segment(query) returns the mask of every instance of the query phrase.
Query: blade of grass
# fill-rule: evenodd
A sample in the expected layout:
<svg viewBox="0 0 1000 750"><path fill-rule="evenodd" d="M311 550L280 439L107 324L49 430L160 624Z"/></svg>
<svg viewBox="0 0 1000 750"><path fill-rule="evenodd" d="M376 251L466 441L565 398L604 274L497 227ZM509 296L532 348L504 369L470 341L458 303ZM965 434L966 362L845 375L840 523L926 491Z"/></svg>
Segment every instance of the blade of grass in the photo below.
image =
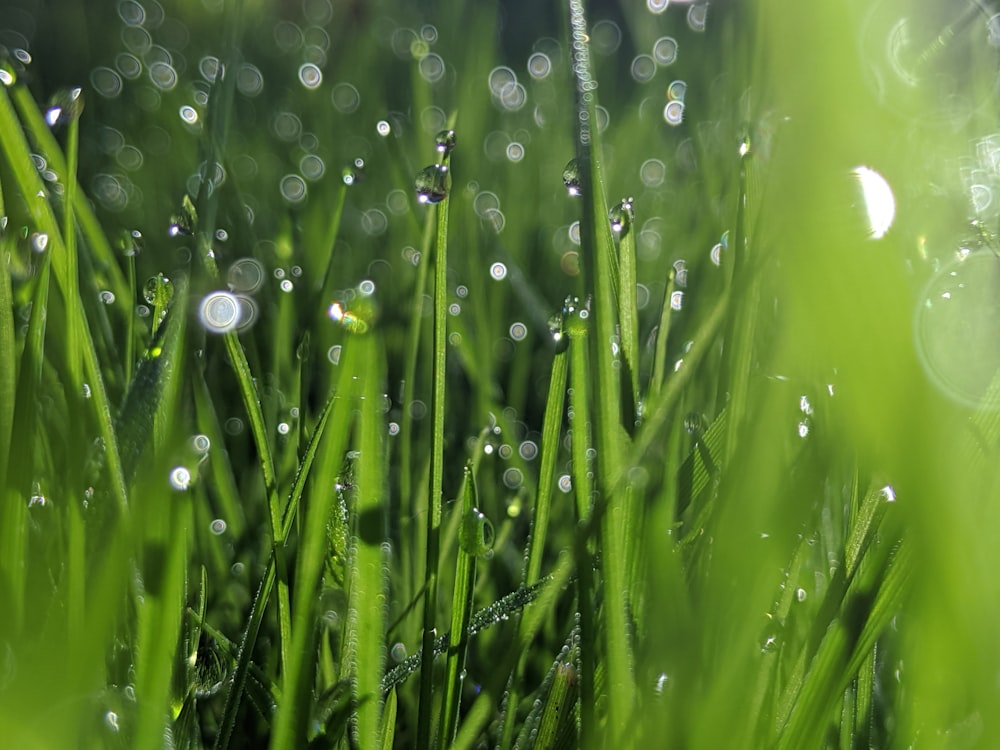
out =
<svg viewBox="0 0 1000 750"><path fill-rule="evenodd" d="M15 398L10 403L14 406L12 434L27 437L11 442L8 466L10 473L5 475L3 516L0 528L0 553L11 590L10 626L14 633L20 633L24 611L26 578L27 510L36 462L34 436L38 434L38 395L41 391L50 275L50 256L42 254L36 276L25 343L22 353Z"/></svg>
<svg viewBox="0 0 1000 750"><path fill-rule="evenodd" d="M8 87L11 100L32 141L46 158L52 169L65 180L66 200L72 200L72 206L67 208L73 212L89 251L97 260L102 274L107 274L106 284L118 299L127 299L128 288L112 248L105 235L86 195L76 182L75 169L70 173L67 156L63 154L54 135L46 123L29 89L23 86Z"/></svg>
<svg viewBox="0 0 1000 750"><path fill-rule="evenodd" d="M432 362L433 384L431 408L432 427L431 466L431 477L427 511L426 544L421 675L417 730L417 744L421 747L431 747L431 720L433 689L433 645L436 633L436 623L438 595L438 570L440 553L444 464L446 363L447 359L447 253L449 198L446 193L436 206L437 225L434 261L434 299L433 358ZM450 171L449 154L446 150L442 163ZM455 114L449 120L449 127L454 127Z"/></svg>
<svg viewBox="0 0 1000 750"><path fill-rule="evenodd" d="M327 528L335 497L331 490L337 478L321 474L316 478L323 491L307 506L297 560L296 582L292 612L291 635L283 676L283 695L275 721L270 746L274 750L299 747L304 737L311 704L311 688L315 655L315 610L318 587L327 556ZM366 377L356 350L363 352L359 339L350 339L343 348L340 363L340 387L334 402L330 421L334 429L325 431L324 465L340 467L350 431L351 416L355 408L359 381ZM276 546L274 555L277 560L282 550ZM380 644L382 636L380 632L377 637Z"/></svg>
<svg viewBox="0 0 1000 750"><path fill-rule="evenodd" d="M460 539L453 592L451 625L448 637L448 647L444 682L445 690L437 746L443 750L451 746L454 741L457 728L469 635L468 628L472 616L476 576L477 557L484 547L491 548L493 532L490 523L478 510L478 497L471 459L466 465L464 486L462 497ZM485 539L488 531L489 540Z"/></svg>
<svg viewBox="0 0 1000 750"><path fill-rule="evenodd" d="M576 518L578 526L586 524L592 513L594 490L589 455L591 448L591 429L590 400L592 396L587 358L589 339L589 311L585 308L577 308L568 300L563 310L569 313L565 325L570 338L570 410L572 470L572 484L576 501ZM591 540L577 539L574 550L577 572L577 609L579 617L579 644L577 648L580 665L580 734L585 747L595 747L598 740L596 705L597 698L596 673L599 661L597 597L592 546Z"/></svg>
<svg viewBox="0 0 1000 750"><path fill-rule="evenodd" d="M347 653L345 657L353 674L352 691L355 706L354 739L359 747L375 747L378 743L382 709L380 683L384 669L385 651L384 635L385 630L386 566L385 544L387 537L385 497L385 438L387 431L380 407L384 386L383 347L381 337L375 332L361 337L357 354L362 382L357 428L360 455L357 460L354 532L351 547L349 567L348 618L344 636Z"/></svg>
<svg viewBox="0 0 1000 750"><path fill-rule="evenodd" d="M258 587L239 648L234 669L228 685L220 726L214 746L217 750L226 750L232 738L247 682L247 677L252 665L251 661L259 632L275 580L275 555L272 551L264 576ZM335 405L343 401L335 395L328 399L318 419L297 471L283 514L281 533L278 543L284 546L295 523L300 502L315 459ZM335 425L346 429L348 413L342 405L337 414Z"/></svg>
<svg viewBox="0 0 1000 750"><path fill-rule="evenodd" d="M595 376L595 421L598 453L597 470L598 485L607 508L601 523L603 578L606 603L604 629L608 678L608 727L612 736L623 736L636 698L631 651L626 619L629 603L620 601L628 592L627 571L631 565L630 542L626 537L627 505L632 499L630 492L612 490L620 471L623 448L629 441L622 427L621 381L612 346L616 331L619 279L603 181L599 130L590 123L597 123L596 83L592 75L587 25L583 0L569 0L568 6L578 102L577 156L581 168L584 203L581 221L581 241L587 285L593 292L595 334L592 345ZM581 698L586 706L586 698L581 687Z"/></svg>
<svg viewBox="0 0 1000 750"><path fill-rule="evenodd" d="M10 167L19 194L36 198L27 202L27 208L38 232L43 233L48 237L47 253L51 254L52 269L58 286L68 304L80 305L78 288L75 279L70 278L65 248L51 203L39 197L47 194L31 159L24 132L13 110L7 87L0 87L0 132L4 132L4 138L0 139L0 149ZM112 493L121 512L127 512L128 501L124 477L109 404L100 365L83 310L75 319L81 324L76 330L67 331L67 337L78 339L82 348L84 369L83 373L91 392L91 399L104 449ZM50 136L39 115L37 124L29 125L37 137L39 128ZM11 88L18 99L27 96L18 85ZM82 393L84 382L66 384ZM32 102L33 111L37 116L37 109Z"/></svg>
<svg viewBox="0 0 1000 750"><path fill-rule="evenodd" d="M549 389L544 416L540 449L539 479L522 585L529 586L535 583L539 578L548 532L552 494L564 410L568 364L563 329L560 321L557 342L559 348L553 359ZM513 741L517 715L516 709L524 688L524 676L530 654L526 648L521 653L508 685L508 694L503 723L503 731L500 746L508 749ZM522 639L528 626L523 616L518 616L518 636Z"/></svg>

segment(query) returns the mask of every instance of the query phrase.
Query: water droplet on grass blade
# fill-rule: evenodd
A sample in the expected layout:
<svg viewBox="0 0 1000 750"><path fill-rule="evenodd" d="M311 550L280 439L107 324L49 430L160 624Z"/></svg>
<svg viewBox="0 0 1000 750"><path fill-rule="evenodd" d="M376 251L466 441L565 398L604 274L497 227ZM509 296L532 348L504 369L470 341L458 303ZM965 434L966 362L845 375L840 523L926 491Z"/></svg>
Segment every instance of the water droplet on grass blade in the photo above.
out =
<svg viewBox="0 0 1000 750"><path fill-rule="evenodd" d="M447 167L441 164L434 164L423 169L417 175L414 183L418 202L428 204L436 204L447 198L449 176Z"/></svg>
<svg viewBox="0 0 1000 750"><path fill-rule="evenodd" d="M58 92L53 96L45 114L45 120L48 125L53 128L65 125L71 121L77 119L82 112L84 104L82 94L82 88L75 87Z"/></svg>
<svg viewBox="0 0 1000 750"><path fill-rule="evenodd" d="M580 166L578 159L572 158L567 164L563 171L562 176L563 182L570 196L580 196L582 192Z"/></svg>
<svg viewBox="0 0 1000 750"><path fill-rule="evenodd" d="M436 148L438 152L446 156L450 154L454 149L456 144L456 136L454 130L441 130L435 137Z"/></svg>
<svg viewBox="0 0 1000 750"><path fill-rule="evenodd" d="M36 233L31 234L30 243L33 251L37 253L42 253L47 249L49 238L47 233Z"/></svg>
<svg viewBox="0 0 1000 750"><path fill-rule="evenodd" d="M633 200L630 196L622 200L611 209L610 214L611 227L614 232L623 234L629 231L634 220Z"/></svg>
<svg viewBox="0 0 1000 750"><path fill-rule="evenodd" d="M477 557L491 553L495 538L495 532L492 522L478 509L474 508L463 516L459 532L459 542L462 549L465 553Z"/></svg>
<svg viewBox="0 0 1000 750"><path fill-rule="evenodd" d="M170 221L168 228L168 235L172 237L193 235L197 222L197 212L193 202L189 195L185 194L182 203L181 211L172 215Z"/></svg>

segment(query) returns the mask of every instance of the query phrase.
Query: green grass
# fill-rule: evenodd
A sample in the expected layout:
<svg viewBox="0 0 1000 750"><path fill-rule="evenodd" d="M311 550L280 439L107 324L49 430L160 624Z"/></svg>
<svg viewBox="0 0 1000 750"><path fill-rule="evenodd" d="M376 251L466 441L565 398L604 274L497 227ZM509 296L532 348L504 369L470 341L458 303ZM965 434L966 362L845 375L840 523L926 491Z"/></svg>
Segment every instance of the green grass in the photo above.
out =
<svg viewBox="0 0 1000 750"><path fill-rule="evenodd" d="M1000 744L997 681L998 387L997 57L978 4L947 14L900 0L841 3L653 3L335 3L187 2L69 9L58 18L35 6L0 23L0 561L0 735L13 747L349 748L781 747L989 747ZM870 236L858 165L884 174L896 195L895 219L882 239Z"/></svg>

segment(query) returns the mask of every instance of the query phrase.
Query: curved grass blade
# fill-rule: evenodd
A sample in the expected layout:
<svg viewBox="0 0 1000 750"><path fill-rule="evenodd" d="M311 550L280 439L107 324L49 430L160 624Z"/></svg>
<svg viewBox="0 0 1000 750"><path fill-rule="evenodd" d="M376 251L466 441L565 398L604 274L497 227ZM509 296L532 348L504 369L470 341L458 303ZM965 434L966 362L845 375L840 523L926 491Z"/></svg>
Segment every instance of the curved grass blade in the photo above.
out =
<svg viewBox="0 0 1000 750"><path fill-rule="evenodd" d="M443 750L453 743L457 726L461 694L469 636L468 629L472 614L476 576L476 562L479 551L478 547L486 542L481 537L489 523L478 511L478 499L472 462L466 465L462 506L460 512L462 516L459 534L464 540L459 546L452 605L451 627L448 637L448 646L445 676L445 689L438 741L438 746ZM490 545L492 545L492 527L489 527Z"/></svg>

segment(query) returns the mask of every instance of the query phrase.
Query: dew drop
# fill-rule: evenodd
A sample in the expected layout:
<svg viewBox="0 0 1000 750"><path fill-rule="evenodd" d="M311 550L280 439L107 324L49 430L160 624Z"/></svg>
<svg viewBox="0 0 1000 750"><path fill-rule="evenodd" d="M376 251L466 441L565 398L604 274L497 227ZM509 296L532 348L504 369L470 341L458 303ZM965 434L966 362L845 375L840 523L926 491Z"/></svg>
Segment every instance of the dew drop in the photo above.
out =
<svg viewBox="0 0 1000 750"><path fill-rule="evenodd" d="M249 294L258 291L263 284L265 275L264 266L254 258L243 258L235 261L230 267L227 273L227 282L231 291Z"/></svg>
<svg viewBox="0 0 1000 750"><path fill-rule="evenodd" d="M160 309L165 309L172 298L173 294L173 285L171 281L161 273L156 276L148 278L143 287L143 297L148 304Z"/></svg>
<svg viewBox="0 0 1000 750"><path fill-rule="evenodd" d="M568 162L563 171L562 178L567 191L570 196L580 196L582 193L580 178L580 165L578 159L574 158Z"/></svg>
<svg viewBox="0 0 1000 750"><path fill-rule="evenodd" d="M214 535L218 536L224 534L227 528L227 524L225 520L221 519L214 519L210 524L210 532Z"/></svg>
<svg viewBox="0 0 1000 750"><path fill-rule="evenodd" d="M614 232L621 234L627 234L634 220L633 199L627 196L610 210L610 217L611 227Z"/></svg>
<svg viewBox="0 0 1000 750"><path fill-rule="evenodd" d="M535 52L528 58L527 67L529 74L533 78L537 80L541 80L547 77L550 73L552 69L552 63L550 58L544 52Z"/></svg>
<svg viewBox="0 0 1000 750"><path fill-rule="evenodd" d="M501 262L494 262L490 268L490 277L497 281L500 281L506 278L507 274L507 268L505 264Z"/></svg>
<svg viewBox="0 0 1000 750"><path fill-rule="evenodd" d="M670 305L673 310L681 310L683 305L684 291L674 291L671 295Z"/></svg>
<svg viewBox="0 0 1000 750"><path fill-rule="evenodd" d="M33 251L37 253L42 253L47 249L49 238L47 233L36 233L31 234L30 243Z"/></svg>
<svg viewBox="0 0 1000 750"><path fill-rule="evenodd" d="M175 490L182 491L188 490L191 486L192 478L190 471L186 468L182 466L177 466L169 473L169 483Z"/></svg>
<svg viewBox="0 0 1000 750"><path fill-rule="evenodd" d="M527 335L527 328L523 322L514 322L509 328L509 336L515 341L521 341L525 339Z"/></svg>
<svg viewBox="0 0 1000 750"><path fill-rule="evenodd" d="M281 178L279 185L279 189L283 198L290 204L299 204L307 197L307 189L306 184L302 177L296 174L288 174Z"/></svg>
<svg viewBox="0 0 1000 750"><path fill-rule="evenodd" d="M436 204L447 198L449 176L447 167L441 164L434 164L423 169L417 174L414 185L417 195L418 202L426 204Z"/></svg>
<svg viewBox="0 0 1000 750"><path fill-rule="evenodd" d="M390 123L386 120L380 120L376 125L376 131L379 136L383 137L387 137L391 132L391 127Z"/></svg>
<svg viewBox="0 0 1000 750"><path fill-rule="evenodd" d="M459 531L459 542L462 549L466 554L477 557L489 553L492 549L495 538L493 523L478 509L474 509L464 514Z"/></svg>
<svg viewBox="0 0 1000 750"><path fill-rule="evenodd" d="M683 121L684 110L685 106L683 101L670 101L665 106L663 112L664 121L669 125L675 127L681 124Z"/></svg>
<svg viewBox="0 0 1000 750"><path fill-rule="evenodd" d="M115 301L115 296L113 292L109 290L104 290L99 293L99 298L101 302L107 305L112 305Z"/></svg>
<svg viewBox="0 0 1000 750"><path fill-rule="evenodd" d="M181 210L171 216L170 223L168 227L168 235L172 237L185 236L189 236L193 235L195 226L197 225L197 213L194 204L189 195L185 194L182 203Z"/></svg>
<svg viewBox="0 0 1000 750"><path fill-rule="evenodd" d="M669 66L677 59L678 43L673 37L665 36L656 40L653 46L652 55L658 66Z"/></svg>
<svg viewBox="0 0 1000 750"><path fill-rule="evenodd" d="M308 89L316 89L321 85L323 76L321 69L313 63L305 63L299 67L298 76L301 83Z"/></svg>
<svg viewBox="0 0 1000 750"><path fill-rule="evenodd" d="M203 298L199 310L199 319L206 330L215 333L224 333L234 330L240 322L240 314L241 306L236 296L230 292L222 291L216 291Z"/></svg>
<svg viewBox="0 0 1000 750"><path fill-rule="evenodd" d="M195 125L199 119L198 111L193 107L189 105L182 105L179 109L179 114L182 121L189 125Z"/></svg>
<svg viewBox="0 0 1000 750"><path fill-rule="evenodd" d="M445 156L449 155L456 145L456 136L454 130L441 130L435 137L435 143L437 151Z"/></svg>
<svg viewBox="0 0 1000 750"><path fill-rule="evenodd" d="M61 127L78 118L83 109L82 87L75 87L61 91L54 95L44 115L46 123L52 128Z"/></svg>

